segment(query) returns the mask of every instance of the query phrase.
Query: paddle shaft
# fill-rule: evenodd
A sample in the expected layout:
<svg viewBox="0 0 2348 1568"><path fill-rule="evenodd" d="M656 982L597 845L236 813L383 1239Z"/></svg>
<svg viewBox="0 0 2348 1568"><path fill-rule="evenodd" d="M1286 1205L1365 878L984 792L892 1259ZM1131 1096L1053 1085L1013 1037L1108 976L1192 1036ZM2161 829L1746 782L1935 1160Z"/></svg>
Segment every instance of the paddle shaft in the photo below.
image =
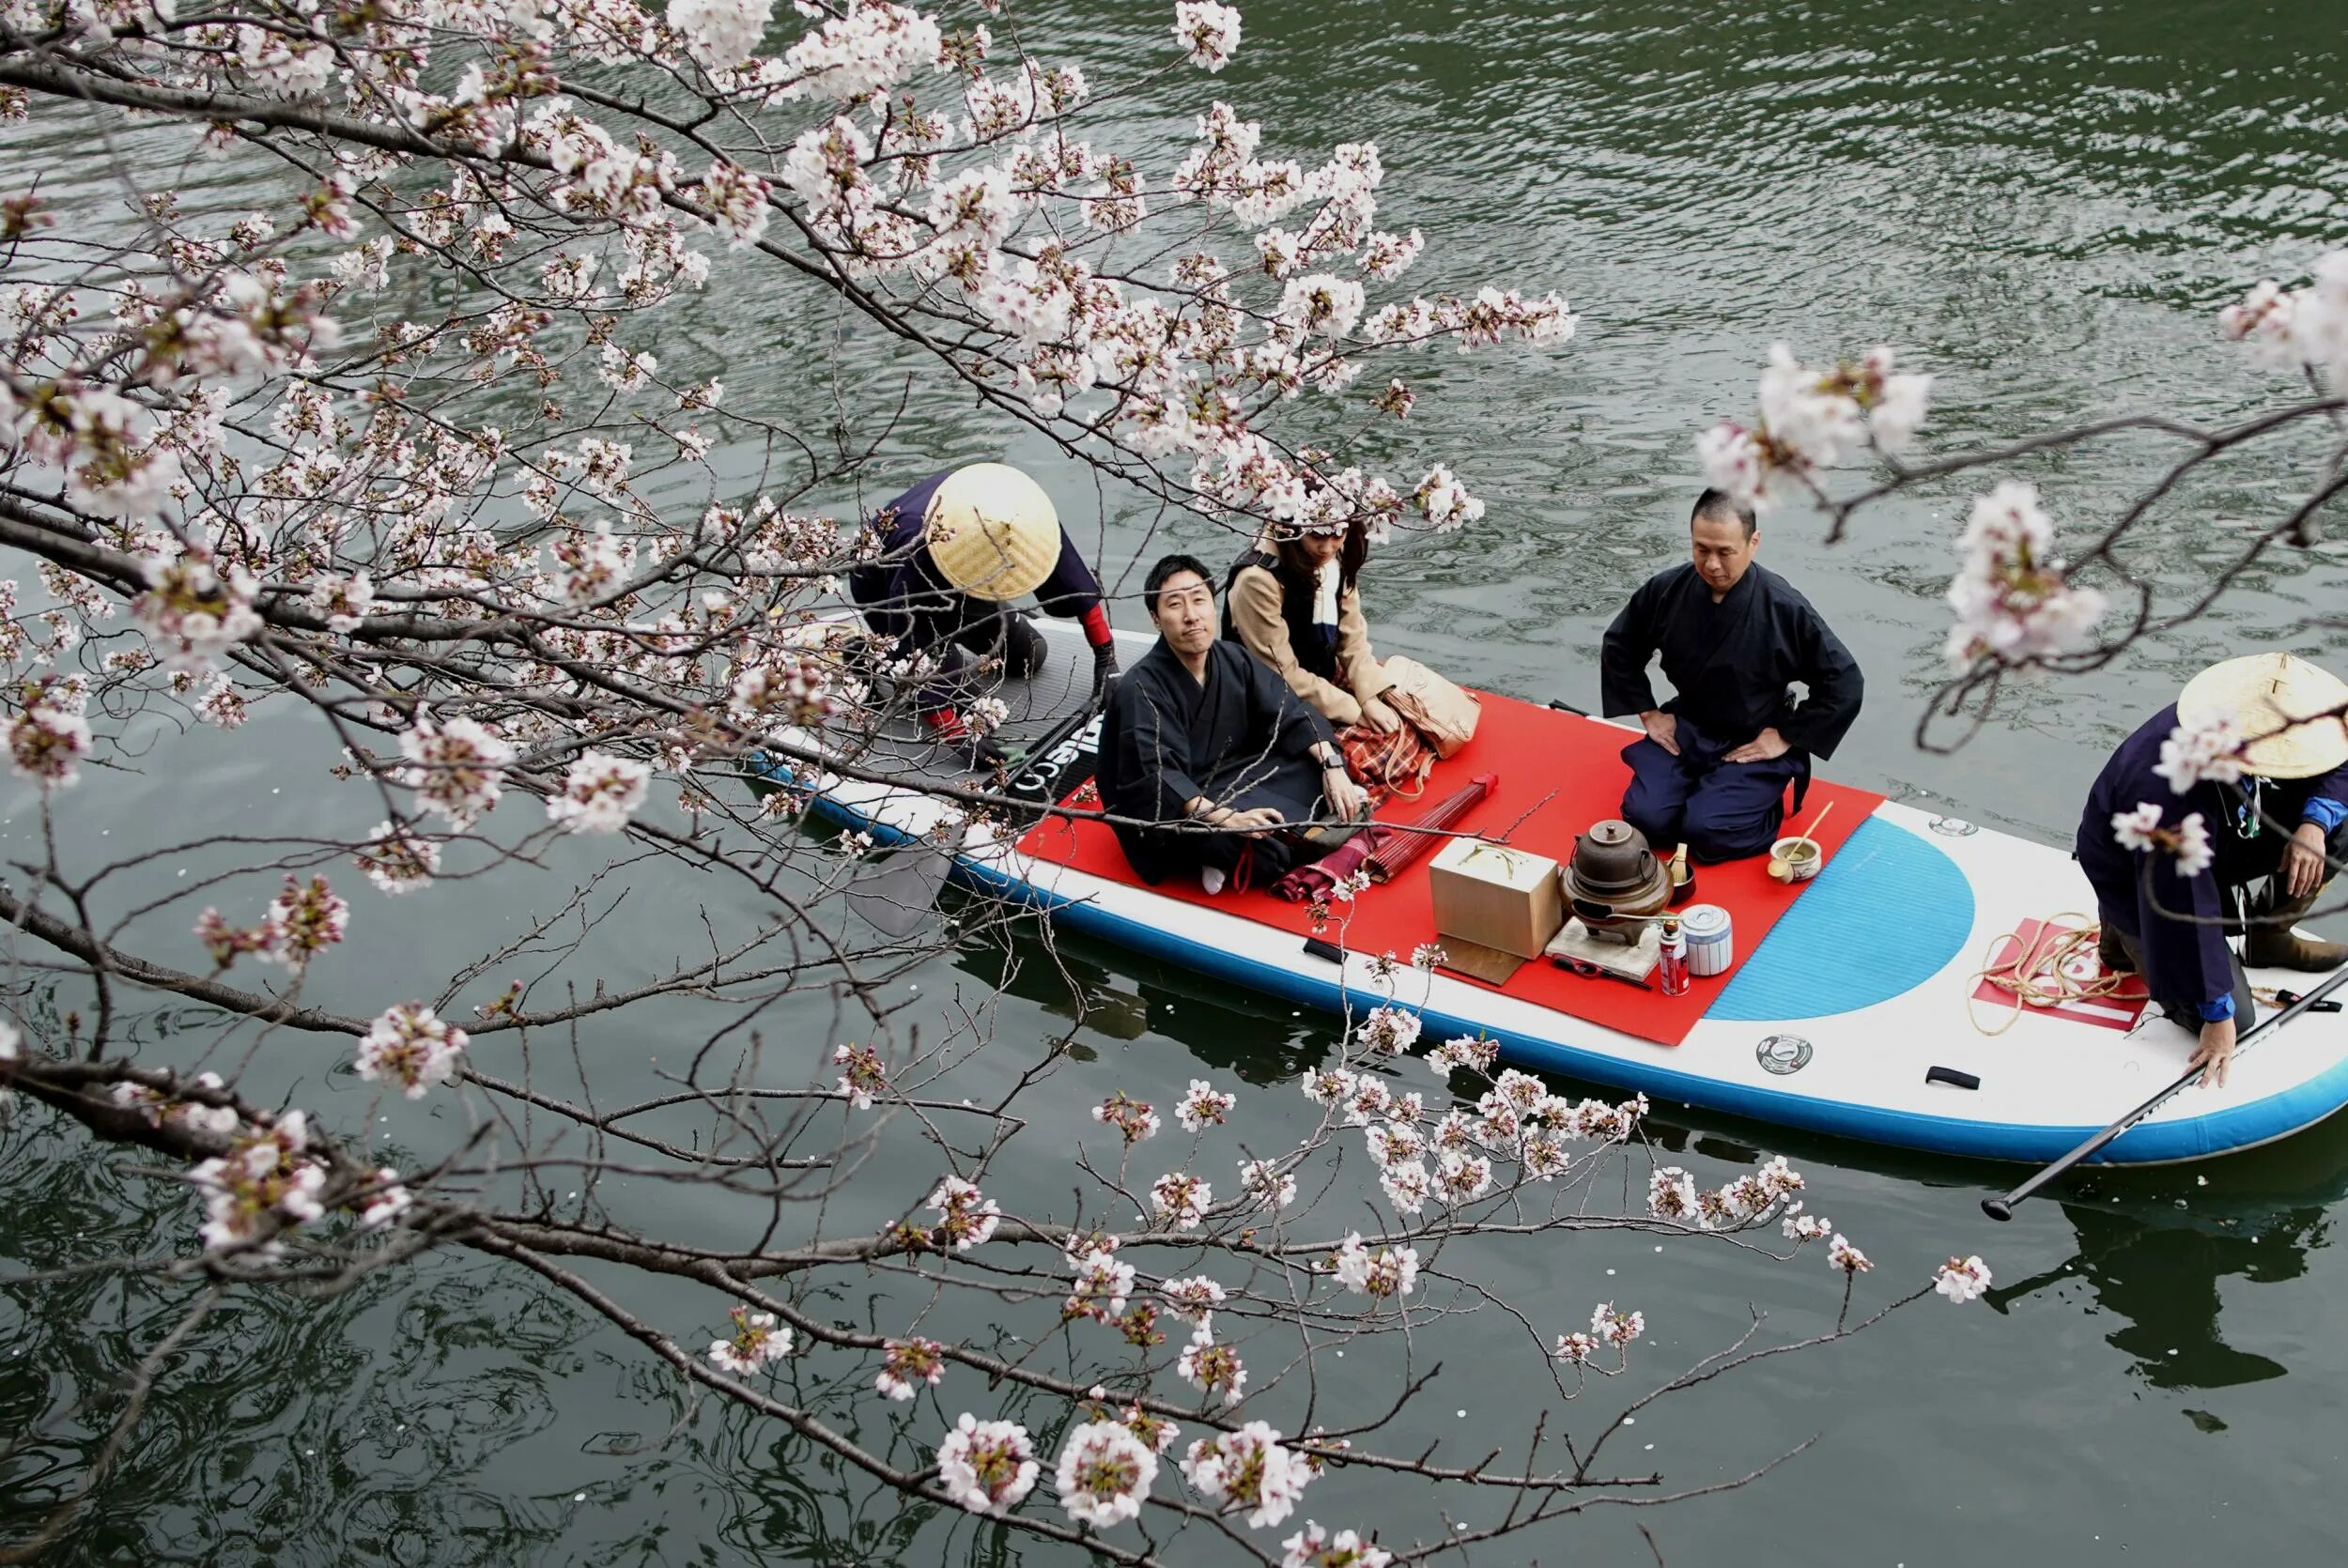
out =
<svg viewBox="0 0 2348 1568"><path fill-rule="evenodd" d="M2201 1077L2204 1068L2191 1068L2174 1082L2003 1196L1983 1200L1981 1207L1992 1220L2010 1221L2015 1207L2031 1196L2055 1178L2099 1152ZM2268 1015L2242 1034L2236 1048L2236 1055L2268 1030L2309 1009L2348 981L2348 967L2343 967L2279 1011Z"/></svg>

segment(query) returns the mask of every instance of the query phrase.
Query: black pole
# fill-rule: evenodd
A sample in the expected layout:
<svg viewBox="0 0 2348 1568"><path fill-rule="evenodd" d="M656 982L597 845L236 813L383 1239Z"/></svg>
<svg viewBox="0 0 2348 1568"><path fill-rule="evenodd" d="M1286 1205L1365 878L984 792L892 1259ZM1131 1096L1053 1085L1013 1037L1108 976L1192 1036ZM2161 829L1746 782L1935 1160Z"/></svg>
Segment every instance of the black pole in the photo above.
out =
<svg viewBox="0 0 2348 1568"><path fill-rule="evenodd" d="M1985 1199L1980 1207L1992 1220L2010 1221L2015 1207L2036 1193L2044 1186L2103 1149L2201 1077L2205 1068L2193 1068L2136 1108L2002 1196ZM2328 976L2320 985L2281 1009L2261 1020L2242 1034L2237 1043L2237 1054L2263 1033L2310 1007L2348 981L2348 966Z"/></svg>

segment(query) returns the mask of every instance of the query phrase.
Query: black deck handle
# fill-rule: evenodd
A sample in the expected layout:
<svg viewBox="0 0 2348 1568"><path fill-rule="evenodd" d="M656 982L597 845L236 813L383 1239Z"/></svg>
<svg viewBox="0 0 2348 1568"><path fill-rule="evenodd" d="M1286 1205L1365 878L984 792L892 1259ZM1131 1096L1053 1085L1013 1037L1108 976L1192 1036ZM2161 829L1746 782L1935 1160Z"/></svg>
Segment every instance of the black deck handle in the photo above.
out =
<svg viewBox="0 0 2348 1568"><path fill-rule="evenodd" d="M1321 938L1307 938L1303 945L1304 951L1308 955L1342 965L1346 952L1340 947Z"/></svg>
<svg viewBox="0 0 2348 1568"><path fill-rule="evenodd" d="M1943 1083L1965 1090L1979 1090L1981 1080L1977 1075L1940 1066L1932 1066L1924 1076L1927 1083Z"/></svg>

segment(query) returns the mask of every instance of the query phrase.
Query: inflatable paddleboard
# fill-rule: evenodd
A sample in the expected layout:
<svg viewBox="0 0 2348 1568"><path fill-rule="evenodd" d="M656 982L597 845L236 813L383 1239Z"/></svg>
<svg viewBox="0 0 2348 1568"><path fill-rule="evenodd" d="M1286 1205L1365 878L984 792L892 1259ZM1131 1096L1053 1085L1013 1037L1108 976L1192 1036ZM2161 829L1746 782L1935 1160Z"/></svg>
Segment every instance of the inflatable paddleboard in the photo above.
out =
<svg viewBox="0 0 2348 1568"><path fill-rule="evenodd" d="M1815 787L1801 817L1831 802L1821 872L1795 887L1769 883L1758 861L1699 869L1697 897L1733 915L1733 964L1677 999L1533 962L1498 986L1407 963L1416 942L1441 943L1427 906L1428 858L1314 925L1306 906L1281 903L1260 889L1211 897L1196 884L1142 885L1097 822L1072 825L1045 807L1087 807L1099 723L1065 732L1088 688L1091 663L1074 627L1044 622L1051 655L1034 682L1005 684L1008 747L1059 730L1057 744L1013 769L1007 790L1036 807L1029 821L964 835L952 874L969 887L1030 904L1053 923L1190 970L1220 985L1354 1019L1388 1001L1420 1016L1422 1048L1460 1035L1491 1037L1505 1063L1769 1123L1937 1153L2039 1163L2057 1159L2172 1081L2192 1054L2194 1036L2128 992L2040 1006L2025 1002L1984 972L2046 946L2054 928L2093 917L2093 894L2067 852L1855 791ZM1592 718L1489 697L1476 740L1437 770L1421 799L1383 806L1380 820L1402 822L1478 774L1497 778L1491 796L1459 825L1563 862L1577 832L1614 811L1628 773L1616 754L1636 733ZM2124 1164L2178 1161L2256 1146L2316 1124L2348 1101L2348 1013L2301 1012L2262 1034L2236 1060L2225 1088L2190 1087L2109 1146L2098 1159ZM951 805L901 787L811 774L818 812L885 845L953 838L959 818ZM942 781L978 782L907 729L864 761ZM2323 976L2252 970L2253 986L2309 991ZM1119 633L1126 663L1147 651L1151 638ZM798 785L790 766L776 762L768 777ZM796 745L821 749L821 734L794 733Z"/></svg>

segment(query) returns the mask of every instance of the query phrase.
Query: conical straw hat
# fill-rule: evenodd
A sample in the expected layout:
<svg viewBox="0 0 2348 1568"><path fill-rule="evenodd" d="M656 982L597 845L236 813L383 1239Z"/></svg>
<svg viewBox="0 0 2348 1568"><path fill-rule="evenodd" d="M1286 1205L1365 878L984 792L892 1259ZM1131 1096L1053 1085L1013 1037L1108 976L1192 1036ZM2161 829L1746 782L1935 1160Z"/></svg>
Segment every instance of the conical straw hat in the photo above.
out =
<svg viewBox="0 0 2348 1568"><path fill-rule="evenodd" d="M2247 771L2266 778L2292 779L2316 776L2348 762L2348 722L2338 716L2348 705L2348 683L2307 660L2280 651L2236 657L2213 666L2192 679L2182 691L2177 706L2180 722L2190 729L2226 718L2248 743L2242 753Z"/></svg>
<svg viewBox="0 0 2348 1568"><path fill-rule="evenodd" d="M1051 572L1060 553L1061 538L1055 507L1042 487L1026 473L1003 464L981 463L957 469L935 490L925 517L925 541L936 568L950 585L975 597L995 601L1010 600L1035 590Z"/></svg>

